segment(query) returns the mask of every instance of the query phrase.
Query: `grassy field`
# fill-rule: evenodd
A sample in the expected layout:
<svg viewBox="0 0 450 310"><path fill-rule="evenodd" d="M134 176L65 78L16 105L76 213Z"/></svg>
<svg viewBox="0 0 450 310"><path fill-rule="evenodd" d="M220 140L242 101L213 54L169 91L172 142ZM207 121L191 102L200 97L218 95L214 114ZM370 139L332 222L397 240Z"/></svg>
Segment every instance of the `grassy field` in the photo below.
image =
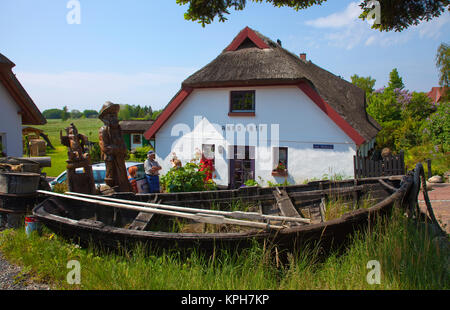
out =
<svg viewBox="0 0 450 310"><path fill-rule="evenodd" d="M51 142L55 149L53 150L48 149L46 156L50 156L52 160L52 167L42 169L48 176L55 177L57 176L66 169L67 152L67 148L60 143L60 132L61 130L63 135L66 135L65 128L74 123L80 133L86 135L91 142L98 142L99 140L98 134L99 128L103 125L102 121L97 118L82 118L78 119L69 119L65 121L58 119L49 119L46 125L36 126L35 127L44 131L44 133L48 135Z"/></svg>
<svg viewBox="0 0 450 310"><path fill-rule="evenodd" d="M241 254L217 251L214 256L205 256L194 251L184 259L176 252L147 255L143 247L137 247L132 251L124 251L120 254L107 253L94 248L83 249L47 231L40 236L35 233L28 239L23 230L8 230L0 233L0 249L7 259L24 267L26 275L49 284L55 289L108 290L257 290L390 290L450 290L449 255L448 249L438 247L436 240L426 225L416 223L405 218L398 210L388 220L380 220L370 229L355 235L343 255L336 252L321 260L315 249L305 249L300 253L288 254L289 262L280 263L273 254L261 246L257 245ZM67 263L71 260L79 261L81 268L81 283L77 285L69 285L66 280L68 272ZM367 279L369 274L368 261L378 261L381 272L379 284L370 284Z"/></svg>

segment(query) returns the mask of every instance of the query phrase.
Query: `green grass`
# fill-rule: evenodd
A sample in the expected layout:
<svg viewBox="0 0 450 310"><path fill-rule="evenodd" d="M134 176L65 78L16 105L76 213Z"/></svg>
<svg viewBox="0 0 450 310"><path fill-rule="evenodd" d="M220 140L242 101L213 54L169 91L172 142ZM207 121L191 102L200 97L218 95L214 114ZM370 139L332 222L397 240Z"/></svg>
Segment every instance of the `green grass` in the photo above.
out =
<svg viewBox="0 0 450 310"><path fill-rule="evenodd" d="M427 289L449 289L449 251L438 247L426 226L409 221L399 212L394 212L389 221L380 220L369 230L355 235L343 254L333 253L324 259L320 259L315 249L305 249L299 254L288 253L288 262L281 263L266 249L257 245L240 254L217 251L214 256L206 256L195 252L183 258L176 252L147 255L142 247L136 247L134 251L123 251L121 255L108 253L94 249L81 249L49 232L27 238L23 230L8 230L0 233L0 250L10 261L24 266L26 271L37 281L45 281L58 289L119 290L123 289L180 290L250 290L269 289L273 290L348 289L397 289L404 290ZM81 267L81 285L70 285L66 283L67 262L74 259L79 260ZM372 260L379 260L381 268L381 283L372 285L367 283L367 263Z"/></svg>
<svg viewBox="0 0 450 310"><path fill-rule="evenodd" d="M98 133L99 129L103 124L101 120L97 118L81 118L79 119L69 119L65 121L58 119L51 119L47 120L47 124L35 127L39 129L44 130L44 133L48 135L50 140L54 146L60 145L60 131L62 131L63 135L66 135L65 128L69 126L72 123L74 123L78 130L78 132L87 136L88 136L89 141L95 142L99 141Z"/></svg>
<svg viewBox="0 0 450 310"><path fill-rule="evenodd" d="M51 157L52 162L52 166L41 170L49 176L53 177L57 176L66 169L67 152L67 148L60 143L60 130L64 136L66 133L65 128L74 123L77 128L79 133L86 135L91 142L98 142L99 138L98 134L99 128L103 125L102 121L96 118L81 118L79 119L69 119L65 121L58 119L51 119L47 120L47 124L40 126L35 126L35 127L44 131L44 132L49 138L52 144L55 148L55 150L47 149L47 156Z"/></svg>

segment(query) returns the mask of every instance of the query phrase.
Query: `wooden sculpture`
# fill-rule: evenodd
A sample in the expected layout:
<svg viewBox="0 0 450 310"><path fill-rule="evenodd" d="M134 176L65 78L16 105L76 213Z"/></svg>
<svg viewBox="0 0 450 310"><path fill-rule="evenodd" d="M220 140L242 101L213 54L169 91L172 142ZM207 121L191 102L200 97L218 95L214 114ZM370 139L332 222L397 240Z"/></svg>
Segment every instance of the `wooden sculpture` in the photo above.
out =
<svg viewBox="0 0 450 310"><path fill-rule="evenodd" d="M65 137L60 130L60 136L61 144L68 147L67 174L69 191L82 193L95 194L96 192L95 184L88 150L86 146L88 142L87 136L78 133L76 126L73 123L65 129L67 134Z"/></svg>
<svg viewBox="0 0 450 310"><path fill-rule="evenodd" d="M125 162L125 159L127 155L127 148L124 141L118 119L118 113L120 109L120 105L109 102L106 102L103 106L99 114L99 119L101 119L105 125L99 129L99 143L102 154L102 158L105 162L106 166L106 172L105 183L117 192L132 192L131 186L128 180Z"/></svg>

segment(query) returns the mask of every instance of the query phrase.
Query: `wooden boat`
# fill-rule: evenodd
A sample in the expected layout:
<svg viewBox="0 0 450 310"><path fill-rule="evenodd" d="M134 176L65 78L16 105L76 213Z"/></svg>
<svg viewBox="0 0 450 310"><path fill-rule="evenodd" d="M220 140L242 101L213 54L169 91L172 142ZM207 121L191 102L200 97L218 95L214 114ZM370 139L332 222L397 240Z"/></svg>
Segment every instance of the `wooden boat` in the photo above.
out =
<svg viewBox="0 0 450 310"><path fill-rule="evenodd" d="M364 227L378 216L389 213L394 206L405 207L409 206L411 200L408 196L414 182L413 177L409 175L337 181L319 181L306 184L272 188L249 187L232 190L168 194L137 194L125 193L106 196L94 196L72 193L60 194L38 191L46 199L36 206L33 211L34 216L52 230L84 245L93 242L108 247L128 247L138 242L147 244L154 249L163 249L174 248L181 249L192 248L206 250L217 248L243 248L251 246L255 242L267 242L276 246L280 249L294 249L302 246L305 242L320 241L323 247L342 244L355 231ZM327 220L325 201L340 200L350 210L339 218ZM197 222L209 223L200 225L201 231L172 232L164 228L173 227L175 218L185 218L194 228ZM237 212L232 210L234 202L249 205L252 212ZM205 232L205 227L212 224L220 228L215 232ZM371 202L371 207L359 208L359 202ZM249 224L256 227L241 228ZM240 227L233 230L228 227ZM244 220L249 217L252 221Z"/></svg>

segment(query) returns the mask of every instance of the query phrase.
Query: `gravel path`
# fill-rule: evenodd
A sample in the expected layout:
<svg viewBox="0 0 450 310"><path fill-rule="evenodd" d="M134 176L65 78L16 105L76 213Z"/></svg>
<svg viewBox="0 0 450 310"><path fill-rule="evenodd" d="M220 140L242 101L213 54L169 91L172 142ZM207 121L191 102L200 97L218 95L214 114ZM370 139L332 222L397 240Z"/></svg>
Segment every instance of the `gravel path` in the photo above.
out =
<svg viewBox="0 0 450 310"><path fill-rule="evenodd" d="M25 276L20 275L21 268L10 263L4 259L0 251L0 290L50 290L49 286L45 284L41 284L33 283Z"/></svg>

